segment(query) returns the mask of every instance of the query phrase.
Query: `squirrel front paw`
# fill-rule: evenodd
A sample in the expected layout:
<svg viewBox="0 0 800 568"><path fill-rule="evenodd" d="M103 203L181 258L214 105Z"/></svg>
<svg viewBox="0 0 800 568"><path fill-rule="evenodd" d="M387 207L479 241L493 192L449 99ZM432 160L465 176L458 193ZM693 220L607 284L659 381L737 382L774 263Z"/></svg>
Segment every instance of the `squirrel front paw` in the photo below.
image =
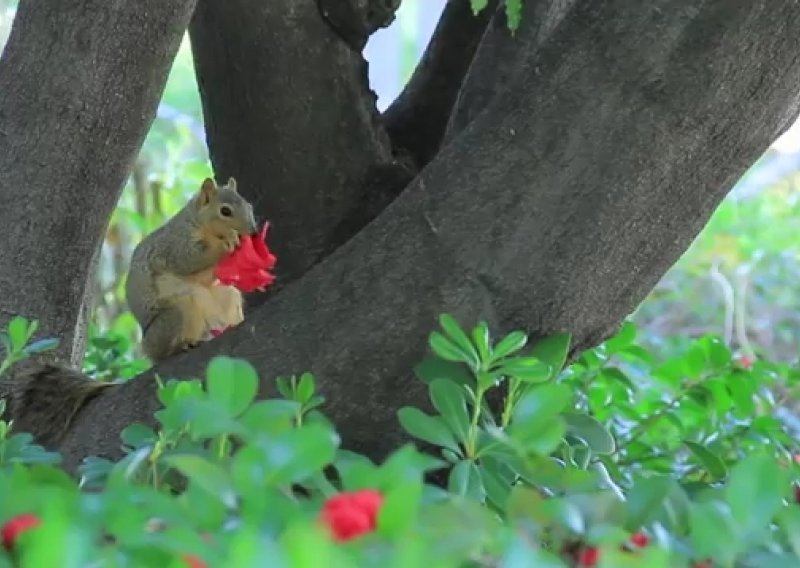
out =
<svg viewBox="0 0 800 568"><path fill-rule="evenodd" d="M180 348L181 351L187 351L191 350L195 348L199 345L199 342L190 341L186 341L181 343Z"/></svg>
<svg viewBox="0 0 800 568"><path fill-rule="evenodd" d="M240 237L238 232L234 229L227 229L224 234L220 236L224 250L227 252L232 252L239 246L240 242Z"/></svg>

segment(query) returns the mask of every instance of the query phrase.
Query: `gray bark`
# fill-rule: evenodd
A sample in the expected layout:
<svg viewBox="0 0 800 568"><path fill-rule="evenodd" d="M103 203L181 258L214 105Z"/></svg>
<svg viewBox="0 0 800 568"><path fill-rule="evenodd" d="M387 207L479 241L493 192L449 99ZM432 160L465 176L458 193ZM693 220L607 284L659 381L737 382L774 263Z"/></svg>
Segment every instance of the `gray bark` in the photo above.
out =
<svg viewBox="0 0 800 568"><path fill-rule="evenodd" d="M86 0L63 0L55 3L21 0L0 64L0 220L6 245L0 250L0 327L16 314L40 320L40 336L58 336L62 341L58 354L78 365L84 352L87 303L92 297L87 290L96 252L132 162L152 122L172 62L196 0L144 0L137 2Z"/></svg>
<svg viewBox="0 0 800 568"><path fill-rule="evenodd" d="M535 336L566 330L574 334L574 353L600 342L615 330L689 245L732 185L797 115L800 89L799 13L791 0L749 2L665 0L636 4L621 0L552 3L544 33L538 33L533 10L527 11L515 48L499 66L472 66L463 92L490 82L505 69L514 69L477 108L465 108L471 118L401 195L354 237L247 317L242 327L158 367L160 376L199 376L215 352L246 358L260 370L263 396L274 395L273 377L312 369L327 400L324 410L338 426L345 446L378 459L404 440L394 413L403 405L426 405L426 389L410 378L410 370L426 351L426 338L440 312L451 312L466 326L486 317L498 333L521 327ZM69 467L86 455L118 456L120 430L134 420L152 424L156 403L152 373L110 390L89 404L61 447ZM259 153L248 146L218 174L237 174L256 184L264 161L287 188L286 169L330 167L330 156L341 157L343 173L352 166L340 153L339 144L370 154L378 146L331 138L309 147L310 154L289 152L297 144L288 122L298 120L299 140L306 140L309 130L291 101L280 100L275 112L275 140ZM312 121L329 124L317 106L343 102L315 91L306 94ZM492 25L478 49L477 57L508 36L503 26ZM314 79L297 70L304 89L329 89L331 79ZM277 226L295 223L286 209L273 216ZM299 191L311 192L311 178L300 173ZM336 50L320 31L321 51ZM296 30L285 31L290 44ZM277 206L283 197L270 194ZM272 72L294 71L276 66Z"/></svg>

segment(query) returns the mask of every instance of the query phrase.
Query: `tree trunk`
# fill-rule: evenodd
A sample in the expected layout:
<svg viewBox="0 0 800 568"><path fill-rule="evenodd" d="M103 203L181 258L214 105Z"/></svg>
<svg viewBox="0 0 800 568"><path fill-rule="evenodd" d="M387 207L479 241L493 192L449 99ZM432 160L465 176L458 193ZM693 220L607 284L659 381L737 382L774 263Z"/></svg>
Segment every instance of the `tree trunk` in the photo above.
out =
<svg viewBox="0 0 800 568"><path fill-rule="evenodd" d="M612 0L601 2L554 2L541 11L527 10L515 40L501 25L493 24L482 41L462 93L511 68L504 82L472 109L455 137L389 207L344 245L249 316L241 327L156 368L161 376L198 376L216 352L247 358L261 372L263 397L275 394L274 376L312 370L327 401L323 409L338 426L345 446L378 459L404 440L395 415L401 405L426 405L426 391L409 373L426 349L426 338L440 312L451 312L466 326L485 317L498 333L521 327L535 336L566 330L574 335L574 353L594 345L613 333L693 240L729 189L797 114L800 89L800 53L796 48L800 14L790 0L752 2L661 0L632 8L628 1ZM118 456L120 430L134 420L151 424L157 404L151 372L112 390L88 404L61 447L70 468L86 455ZM349 143L345 135L308 146L312 155L283 153L314 130L296 113L297 135L282 116L297 112L296 102L279 97L274 114L282 127L258 159L249 145L236 173L257 184L263 163L278 152L287 162L270 162L283 190L291 185L281 167L300 172L310 161L323 165ZM517 48L494 67L477 64L486 48L513 41ZM317 79L303 78L304 88L329 89L326 70L320 67ZM365 159L358 153L340 166L346 173L354 162ZM350 151L380 154L371 144ZM303 37L333 50L323 37ZM324 105L321 92L304 95ZM551 18L534 27L535 13ZM275 216L276 227L296 220ZM311 110L314 119L328 125L328 119ZM272 45L271 64L280 51ZM282 196L265 191L278 204Z"/></svg>
<svg viewBox="0 0 800 568"><path fill-rule="evenodd" d="M0 252L0 327L16 314L40 320L40 335L60 337L61 345L57 354L78 366L84 353L85 327L91 302L90 283L102 237L131 165L153 119L172 63L196 0L143 0L139 2L114 2L95 0L62 0L56 3L21 0L7 45L0 59L0 219L5 245Z"/></svg>

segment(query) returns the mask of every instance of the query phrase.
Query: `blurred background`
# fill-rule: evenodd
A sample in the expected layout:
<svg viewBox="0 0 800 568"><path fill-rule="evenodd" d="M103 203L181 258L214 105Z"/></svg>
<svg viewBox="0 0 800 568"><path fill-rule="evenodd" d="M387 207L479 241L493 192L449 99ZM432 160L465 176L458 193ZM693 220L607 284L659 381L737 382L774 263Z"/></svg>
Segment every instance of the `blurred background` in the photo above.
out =
<svg viewBox="0 0 800 568"><path fill-rule="evenodd" d="M691 248L669 272L631 318L641 327L640 338L664 358L683 348L690 339L709 333L721 335L742 353L780 361L794 360L800 332L800 295L797 290L800 273L800 243L798 238L800 219L800 128L796 124L761 157L733 189ZM95 375L132 374L147 364L137 359L138 326L124 305L123 285L130 252L140 239L177 211L210 170L188 38L184 40L175 62L156 119L142 149L109 226L103 247L100 270L96 280L95 326L86 365ZM403 0L394 25L373 35L366 49L372 87L377 92L380 109L387 107L408 79L432 32L446 0ZM0 46L5 44L18 0L0 0Z"/></svg>

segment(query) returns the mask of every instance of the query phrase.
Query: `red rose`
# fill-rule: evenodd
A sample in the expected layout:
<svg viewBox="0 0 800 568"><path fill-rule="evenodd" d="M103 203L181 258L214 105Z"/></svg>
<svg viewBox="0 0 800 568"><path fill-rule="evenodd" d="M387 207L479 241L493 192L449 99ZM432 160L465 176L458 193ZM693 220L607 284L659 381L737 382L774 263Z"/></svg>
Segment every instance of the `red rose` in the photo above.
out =
<svg viewBox="0 0 800 568"><path fill-rule="evenodd" d="M383 495L376 490L366 489L360 491L340 493L328 499L323 506L321 513L321 520L327 525L335 540L342 542L352 539L366 533L374 531L376 527L378 513L383 501Z"/></svg>
<svg viewBox="0 0 800 568"><path fill-rule="evenodd" d="M13 547L19 535L28 530L40 525L41 521L36 515L27 513L15 516L4 524L0 530L3 545L6 550L10 551Z"/></svg>
<svg viewBox="0 0 800 568"><path fill-rule="evenodd" d="M188 568L207 568L205 562L198 557L194 555L183 555L182 559Z"/></svg>
<svg viewBox="0 0 800 568"><path fill-rule="evenodd" d="M599 561L600 553L599 549L593 547L589 547L582 550L579 555L578 560L578 566L583 568L587 568L596 566Z"/></svg>
<svg viewBox="0 0 800 568"><path fill-rule="evenodd" d="M275 266L276 258L268 249L265 241L269 223L265 223L259 235L245 235L241 237L239 247L220 261L215 268L214 274L221 284L234 286L243 292L251 292L255 290L263 290L274 281L275 277L268 272Z"/></svg>
<svg viewBox="0 0 800 568"><path fill-rule="evenodd" d="M646 547L649 543L649 539L647 535L641 532L637 532L632 535L631 539L631 543L640 548Z"/></svg>

